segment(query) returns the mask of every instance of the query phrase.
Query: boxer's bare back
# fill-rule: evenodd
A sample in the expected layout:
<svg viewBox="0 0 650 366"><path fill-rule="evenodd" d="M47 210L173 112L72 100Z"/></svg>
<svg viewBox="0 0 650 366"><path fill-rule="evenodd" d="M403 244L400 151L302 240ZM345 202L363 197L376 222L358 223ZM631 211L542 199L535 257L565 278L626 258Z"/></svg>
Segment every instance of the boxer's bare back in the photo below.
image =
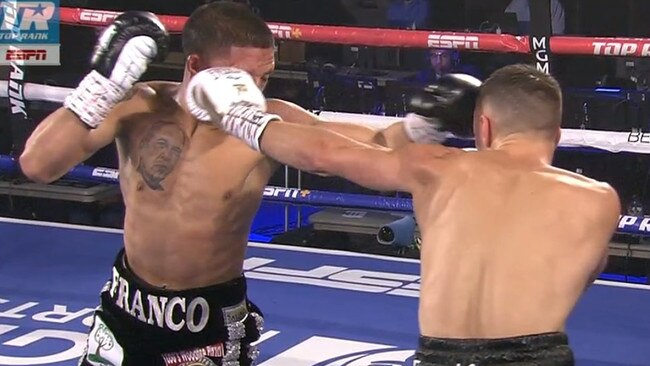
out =
<svg viewBox="0 0 650 366"><path fill-rule="evenodd" d="M431 183L413 192L415 212L422 235L422 279L419 314L421 335L443 338L500 338L519 335L563 331L566 319L584 290L601 270L607 255L607 245L616 222L619 202L616 193L607 185L526 157L507 149L477 153L459 153L430 165Z"/></svg>

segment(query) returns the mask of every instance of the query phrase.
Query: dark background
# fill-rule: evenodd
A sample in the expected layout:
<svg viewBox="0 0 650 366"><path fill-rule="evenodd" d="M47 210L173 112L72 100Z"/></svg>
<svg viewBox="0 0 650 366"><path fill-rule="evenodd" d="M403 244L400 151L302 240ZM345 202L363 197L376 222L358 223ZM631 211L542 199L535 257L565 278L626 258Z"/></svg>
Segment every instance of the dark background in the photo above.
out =
<svg viewBox="0 0 650 366"><path fill-rule="evenodd" d="M633 129L648 131L650 127L645 85L630 84L626 74L621 72L622 58L597 56L553 56L553 73L563 86L565 97L564 127L616 131L629 131ZM293 63L279 63L278 68L309 72L309 82L317 80L328 85L331 97L324 106L326 110L365 113L377 113L376 107L381 103L382 113L396 115L403 111L398 108L390 110L389 106L403 95L402 89L376 87L370 92L359 91L353 86L360 78L335 78L331 75L350 65L349 47L337 45L307 44L302 59ZM560 150L557 154L555 164L611 183L619 192L625 212L641 213L650 203L648 188L650 169L646 155L630 154L589 153ZM561 0L565 10L566 35L622 37L649 37L650 23L646 20L650 11L650 0ZM373 11L380 0L251 0L249 5L267 21L312 24L383 27L391 27ZM74 87L89 70L89 57L98 34L95 29L76 26L61 26L61 67L30 67L27 73L27 81ZM423 29L477 32L482 23L499 17L510 0L430 0L430 11ZM187 15L205 1L189 0L164 1L156 0L129 0L69 1L61 0L61 6L114 10L148 10L158 14ZM0 203L0 210L3 215L66 221L70 218L69 212L79 205L41 200L24 202L14 197L4 197ZM51 106L30 103L30 120L18 124L0 123L0 154L19 155L27 136L39 121L52 110ZM308 81L289 81L277 77L272 79L266 92L267 96L289 99L311 109L318 108L317 91ZM461 62L474 65L484 77L500 65L513 62L531 62L526 55L503 55L463 52ZM302 183L307 188L349 192L369 192L339 179L305 176ZM399 65L386 69L386 76L395 71L416 71L427 65L423 50L399 50ZM88 223L119 227L121 223L121 202L112 202L99 208L112 213L110 220L97 221L96 216ZM114 146L109 146L88 160L87 164L118 167ZM143 79L162 78L179 81L183 72L178 69L152 68ZM593 91L596 86L624 87L621 94L604 94ZM270 184L284 184L284 174L279 172ZM338 101L333 94L354 95ZM175 51L179 51L179 36L174 36ZM630 59L643 67L646 59ZM372 82L372 73L361 74ZM349 11L350 7L360 11L355 14ZM334 71L324 68L328 63Z"/></svg>

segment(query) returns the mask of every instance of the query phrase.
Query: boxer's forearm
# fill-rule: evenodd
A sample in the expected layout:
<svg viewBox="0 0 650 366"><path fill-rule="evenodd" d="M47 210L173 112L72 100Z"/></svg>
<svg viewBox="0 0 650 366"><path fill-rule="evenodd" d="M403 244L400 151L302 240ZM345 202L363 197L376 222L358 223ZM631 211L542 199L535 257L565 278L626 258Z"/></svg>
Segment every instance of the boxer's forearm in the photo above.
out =
<svg viewBox="0 0 650 366"><path fill-rule="evenodd" d="M349 145L358 145L360 143L338 134L315 127L289 122L274 121L267 126L262 135L260 141L260 147L262 152L266 155L279 162L301 170L313 173L325 174L329 173L321 170L323 166L322 162L324 153L332 149L332 146L339 146L341 143Z"/></svg>
<svg viewBox="0 0 650 366"><path fill-rule="evenodd" d="M347 146L333 147L326 151L320 161L320 170L325 171L329 174L339 176L364 187L379 191L409 191L408 182L410 178L404 171L398 152L383 147L358 145L356 146Z"/></svg>
<svg viewBox="0 0 650 366"><path fill-rule="evenodd" d="M293 103L276 99L269 99L267 102L267 112L279 115L283 120L293 123L309 126L319 127L334 132L338 133L355 140L366 143L371 143L391 148L396 148L402 146L411 141L406 134L401 122L393 124L386 128L382 129L373 128L365 125L360 125L348 122L336 121L325 121L314 114Z"/></svg>
<svg viewBox="0 0 650 366"><path fill-rule="evenodd" d="M318 122L318 127L341 134L345 136L361 142L370 143L390 148L398 148L406 144L411 142L404 130L401 122L393 124L386 128L378 130L367 126L341 122Z"/></svg>
<svg viewBox="0 0 650 366"><path fill-rule="evenodd" d="M262 151L267 155L280 162L308 172L340 176L362 186L382 191L403 189L403 180L400 173L400 162L397 154L388 149L375 145L362 143L340 134L318 128L283 122L271 122L262 134L261 145Z"/></svg>

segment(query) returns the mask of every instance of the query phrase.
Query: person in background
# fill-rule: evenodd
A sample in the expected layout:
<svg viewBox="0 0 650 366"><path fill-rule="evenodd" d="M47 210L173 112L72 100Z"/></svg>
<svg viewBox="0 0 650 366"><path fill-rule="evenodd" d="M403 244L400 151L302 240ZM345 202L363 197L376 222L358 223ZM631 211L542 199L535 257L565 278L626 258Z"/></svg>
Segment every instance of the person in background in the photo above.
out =
<svg viewBox="0 0 650 366"><path fill-rule="evenodd" d="M519 24L519 32L522 34L528 33L530 29L530 11L529 0L512 0L505 10L505 13L515 13ZM565 12L563 6L559 0L550 0L551 10L552 33L555 35L560 35L565 33Z"/></svg>
<svg viewBox="0 0 650 366"><path fill-rule="evenodd" d="M468 74L480 79L480 71L473 65L461 63L461 59L459 51L450 49L431 48L426 54L428 61L426 68L420 71L417 76L418 82L425 83L430 83L435 81L445 74L458 73Z"/></svg>
<svg viewBox="0 0 650 366"><path fill-rule="evenodd" d="M482 78L481 72L476 66L468 64L461 63L461 59L459 51L450 49L434 48L426 50L426 65L420 71L413 75L406 77L401 81L407 86L413 86L417 88L434 83L444 75L458 73L470 75L480 79Z"/></svg>
<svg viewBox="0 0 650 366"><path fill-rule="evenodd" d="M406 29L424 29L429 28L429 18L430 2L425 0L392 0L388 8L386 15L388 21L391 27Z"/></svg>

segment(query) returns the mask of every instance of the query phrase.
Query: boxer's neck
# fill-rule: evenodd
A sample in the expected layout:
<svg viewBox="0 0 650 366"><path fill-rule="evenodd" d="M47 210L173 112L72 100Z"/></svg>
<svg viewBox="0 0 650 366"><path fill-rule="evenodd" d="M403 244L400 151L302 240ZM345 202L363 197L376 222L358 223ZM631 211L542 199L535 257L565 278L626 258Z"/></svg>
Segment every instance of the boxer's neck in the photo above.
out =
<svg viewBox="0 0 650 366"><path fill-rule="evenodd" d="M512 134L502 138L495 139L490 147L491 150L496 150L505 152L514 157L524 159L529 159L541 162L545 164L551 164L556 147L555 143L547 138L541 136L528 134Z"/></svg>

